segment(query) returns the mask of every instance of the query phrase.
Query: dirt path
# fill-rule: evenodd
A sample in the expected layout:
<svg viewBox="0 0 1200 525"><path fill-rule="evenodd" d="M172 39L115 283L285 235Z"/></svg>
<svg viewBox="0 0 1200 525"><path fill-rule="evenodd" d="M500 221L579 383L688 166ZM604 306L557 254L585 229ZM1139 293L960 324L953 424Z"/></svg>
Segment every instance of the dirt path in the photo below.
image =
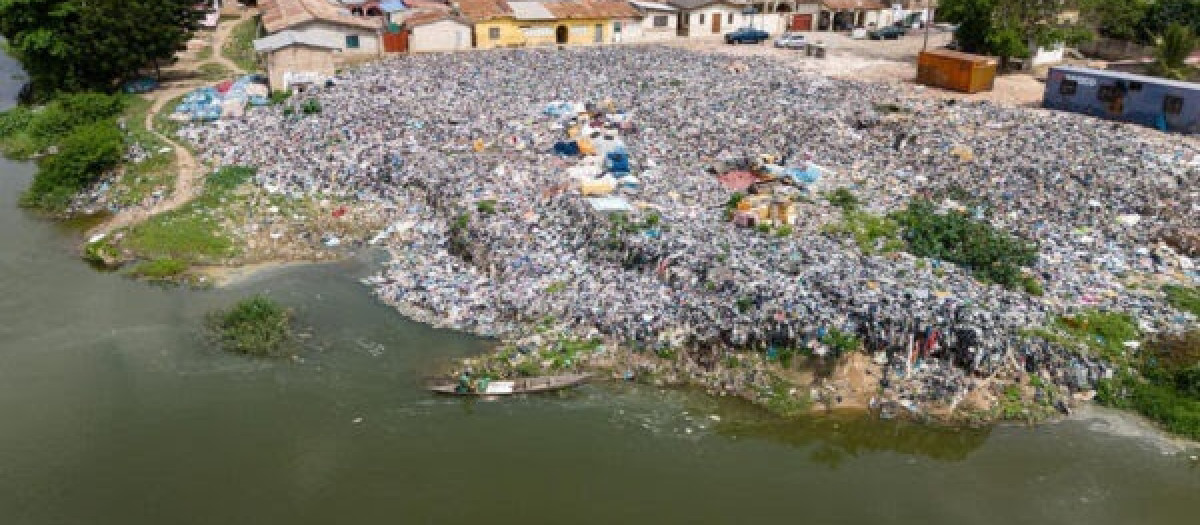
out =
<svg viewBox="0 0 1200 525"><path fill-rule="evenodd" d="M145 116L145 129L174 150L175 160L173 166L177 173L174 189L168 197L148 207L138 206L125 209L87 232L88 238L137 224L153 216L177 209L196 197L203 187L202 178L205 170L190 151L171 138L158 132L154 127L154 118L166 103L204 84L202 81L183 81L154 91L146 96L154 102ZM242 69L220 53L234 27L246 19L257 14L257 10L247 10L237 19L220 24L215 33L212 59L189 64L176 64L175 70L196 70L202 65L213 62L218 62L235 73L245 73Z"/></svg>

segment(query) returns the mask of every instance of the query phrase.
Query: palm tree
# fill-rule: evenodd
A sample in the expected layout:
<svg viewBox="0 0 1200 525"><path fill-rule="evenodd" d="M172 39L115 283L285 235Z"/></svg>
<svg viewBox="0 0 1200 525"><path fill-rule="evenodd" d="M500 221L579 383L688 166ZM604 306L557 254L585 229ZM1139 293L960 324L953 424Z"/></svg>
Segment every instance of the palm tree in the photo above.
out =
<svg viewBox="0 0 1200 525"><path fill-rule="evenodd" d="M1189 69L1185 62L1197 44L1197 39L1190 27L1177 23L1172 23L1167 28L1162 36L1156 38L1155 61L1150 68L1151 73L1157 76L1179 80L1187 79Z"/></svg>

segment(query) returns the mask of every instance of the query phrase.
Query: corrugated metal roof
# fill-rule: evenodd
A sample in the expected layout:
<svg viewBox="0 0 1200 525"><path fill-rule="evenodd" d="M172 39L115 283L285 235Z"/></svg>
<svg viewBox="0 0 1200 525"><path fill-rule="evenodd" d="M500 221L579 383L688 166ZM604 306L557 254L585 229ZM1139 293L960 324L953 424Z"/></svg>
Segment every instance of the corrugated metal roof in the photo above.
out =
<svg viewBox="0 0 1200 525"><path fill-rule="evenodd" d="M326 33L299 32L286 30L266 37L254 40L253 45L256 52L271 52L288 46L297 44L334 49L340 49L341 43Z"/></svg>
<svg viewBox="0 0 1200 525"><path fill-rule="evenodd" d="M380 28L381 24L380 20L354 16L349 14L344 7L331 3L327 0L262 0L260 3L263 27L271 34L304 23L318 20L358 27L373 29Z"/></svg>
<svg viewBox="0 0 1200 525"><path fill-rule="evenodd" d="M633 0L629 2L637 7L647 10L665 11L669 11L673 12L679 10L672 6L659 3Z"/></svg>
<svg viewBox="0 0 1200 525"><path fill-rule="evenodd" d="M565 0L553 2L544 2L543 5L558 18L562 19L595 18L632 18L640 15L627 1L601 0L583 0L571 1Z"/></svg>
<svg viewBox="0 0 1200 525"><path fill-rule="evenodd" d="M1200 83L1185 82L1112 70L1102 70L1073 66L1056 66L1051 68L1051 71L1060 71L1064 73L1081 74L1100 77L1140 82L1194 91L1200 91Z"/></svg>
<svg viewBox="0 0 1200 525"><path fill-rule="evenodd" d="M514 18L518 20L551 20L557 18L544 4L537 2L521 1L523 2L507 2Z"/></svg>
<svg viewBox="0 0 1200 525"><path fill-rule="evenodd" d="M506 3L502 0L457 0L459 10L464 17L471 21L476 22L507 16L511 16L511 11Z"/></svg>

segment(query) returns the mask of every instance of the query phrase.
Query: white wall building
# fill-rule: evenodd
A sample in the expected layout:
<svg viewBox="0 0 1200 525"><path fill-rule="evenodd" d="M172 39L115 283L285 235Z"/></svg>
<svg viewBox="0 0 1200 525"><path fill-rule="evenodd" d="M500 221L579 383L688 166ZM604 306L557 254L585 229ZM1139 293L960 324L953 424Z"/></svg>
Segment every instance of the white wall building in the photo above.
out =
<svg viewBox="0 0 1200 525"><path fill-rule="evenodd" d="M639 0L633 0L629 2L642 16L638 19L614 20L614 28L613 37L615 42L639 42L662 41L676 38L678 30L679 10L675 7L666 4Z"/></svg>
<svg viewBox="0 0 1200 525"><path fill-rule="evenodd" d="M409 52L448 51L472 49L472 40L473 28L468 22L451 16L447 13L436 12L417 14L404 19L404 27L410 31L408 45Z"/></svg>
<svg viewBox="0 0 1200 525"><path fill-rule="evenodd" d="M691 38L702 37L716 37L735 30L739 28L753 25L757 15L745 14L744 10L751 6L745 3L736 3L726 0L672 0L668 2L679 9L679 35Z"/></svg>

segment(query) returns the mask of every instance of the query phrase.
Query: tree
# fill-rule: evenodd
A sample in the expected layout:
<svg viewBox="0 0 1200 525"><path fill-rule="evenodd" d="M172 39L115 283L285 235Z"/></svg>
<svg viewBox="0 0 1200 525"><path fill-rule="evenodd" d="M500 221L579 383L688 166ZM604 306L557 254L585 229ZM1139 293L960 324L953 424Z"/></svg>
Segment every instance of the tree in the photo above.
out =
<svg viewBox="0 0 1200 525"><path fill-rule="evenodd" d="M1059 15L1065 5L1059 0L943 0L939 12L949 21L960 24L955 33L956 39L965 51L1001 56L1002 65L1011 57L1027 57L1038 47L1061 43L1072 44L1090 39L1090 33L1076 26L1059 21Z"/></svg>
<svg viewBox="0 0 1200 525"><path fill-rule="evenodd" d="M1141 36L1141 26L1151 6L1148 0L1084 0L1081 10L1083 16L1090 24L1094 26L1100 35L1110 38L1129 41L1138 40Z"/></svg>
<svg viewBox="0 0 1200 525"><path fill-rule="evenodd" d="M1169 25L1163 35L1156 39L1155 56L1155 61L1148 70L1154 75L1177 80L1185 80L1188 76L1189 69L1185 62L1197 44L1196 36L1191 28L1178 23Z"/></svg>
<svg viewBox="0 0 1200 525"><path fill-rule="evenodd" d="M1154 0L1152 4L1148 7L1144 17L1139 25L1141 40L1146 43L1154 43L1157 37L1164 34L1170 25L1176 23L1190 28L1193 34L1200 34L1200 0Z"/></svg>
<svg viewBox="0 0 1200 525"><path fill-rule="evenodd" d="M195 0L0 0L0 34L7 39L10 52L18 59L29 74L35 91L44 96L60 91L72 92L90 90L112 92L121 80L134 76L141 69L168 61L190 38L202 13L194 8Z"/></svg>

